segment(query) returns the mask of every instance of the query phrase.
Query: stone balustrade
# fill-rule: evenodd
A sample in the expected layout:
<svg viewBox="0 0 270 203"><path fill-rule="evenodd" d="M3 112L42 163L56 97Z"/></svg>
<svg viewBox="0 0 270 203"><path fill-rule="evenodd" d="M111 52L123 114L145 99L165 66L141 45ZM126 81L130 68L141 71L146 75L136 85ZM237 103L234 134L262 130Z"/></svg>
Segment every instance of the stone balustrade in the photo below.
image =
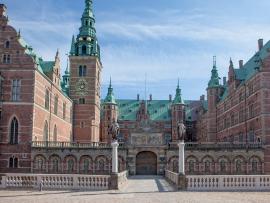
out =
<svg viewBox="0 0 270 203"><path fill-rule="evenodd" d="M200 176L186 176L188 184L187 185L187 190L192 191L259 191L270 190L270 176L262 175L215 175L211 176L204 175Z"/></svg>
<svg viewBox="0 0 270 203"><path fill-rule="evenodd" d="M188 175L186 176L182 176L182 181L183 179L185 183L185 189L189 191L270 191L270 175ZM165 176L168 181L179 189L179 185L181 184L181 176L180 174L167 170L165 172Z"/></svg>
<svg viewBox="0 0 270 203"><path fill-rule="evenodd" d="M35 189L39 188L42 183L42 188L47 189L57 189L64 190L68 189L91 190L109 190L110 181L110 176L106 175L69 175L67 174L63 175L55 174L57 175L37 174L4 174L1 179L0 187L5 188L30 188Z"/></svg>
<svg viewBox="0 0 270 203"><path fill-rule="evenodd" d="M234 143L226 142L215 143L213 142L207 142L203 143L185 143L185 149L188 150L214 150L227 149L225 150L234 149L260 149L264 146L263 145L262 143L244 143L232 142ZM178 149L178 147L177 143L171 142L173 143L169 143L169 148L174 149Z"/></svg>
<svg viewBox="0 0 270 203"><path fill-rule="evenodd" d="M179 175L180 174L167 170L165 172L165 176L168 181L174 185L178 185Z"/></svg>
<svg viewBox="0 0 270 203"><path fill-rule="evenodd" d="M70 149L82 149L99 148L111 148L111 145L108 143L97 142L87 143L81 143L63 142L62 142L44 141L33 141L31 145L34 148L45 148ZM119 147L124 147L124 143L119 143Z"/></svg>

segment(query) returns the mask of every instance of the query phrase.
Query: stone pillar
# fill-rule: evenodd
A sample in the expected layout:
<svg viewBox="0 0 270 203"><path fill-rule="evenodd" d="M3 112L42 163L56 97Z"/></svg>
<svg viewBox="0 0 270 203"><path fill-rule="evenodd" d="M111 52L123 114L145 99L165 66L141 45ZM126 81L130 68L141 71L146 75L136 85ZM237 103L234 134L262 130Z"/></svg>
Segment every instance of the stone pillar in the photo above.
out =
<svg viewBox="0 0 270 203"><path fill-rule="evenodd" d="M118 172L118 149L119 143L117 141L113 141L111 144L112 148L112 172L113 174L117 174Z"/></svg>
<svg viewBox="0 0 270 203"><path fill-rule="evenodd" d="M185 175L185 155L184 151L185 145L184 141L180 141L178 144L179 148L179 175Z"/></svg>

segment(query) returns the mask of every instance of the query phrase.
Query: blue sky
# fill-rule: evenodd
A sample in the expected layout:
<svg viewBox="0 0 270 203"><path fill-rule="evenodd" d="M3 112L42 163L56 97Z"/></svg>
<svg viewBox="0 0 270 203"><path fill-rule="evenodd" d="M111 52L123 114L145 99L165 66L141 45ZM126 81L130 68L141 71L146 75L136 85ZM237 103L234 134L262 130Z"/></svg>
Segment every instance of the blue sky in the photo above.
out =
<svg viewBox="0 0 270 203"><path fill-rule="evenodd" d="M220 77L227 76L229 60L231 56L236 68L240 59L246 61L257 51L257 42L258 38L264 38L265 42L270 39L270 0L264 0L257 1L251 0L150 0L94 0L94 9L97 22L96 26L99 40L101 46L102 62L104 67L102 75L103 81L102 95L106 94L109 78L112 77L116 98L129 99L136 98L137 93L144 95L144 86L145 74L147 74L147 94L153 94L153 99L168 99L169 93L174 95L178 77L180 82L184 99L198 99L201 94L205 94L205 90L209 79L212 66L212 57L216 54ZM2 0L8 7L9 22L17 29L21 29L22 37L34 48L35 52L47 60L53 60L58 47L61 53L62 70L65 69L67 59L65 54L69 52L72 34L77 34L80 23L80 19L84 6L84 0Z"/></svg>

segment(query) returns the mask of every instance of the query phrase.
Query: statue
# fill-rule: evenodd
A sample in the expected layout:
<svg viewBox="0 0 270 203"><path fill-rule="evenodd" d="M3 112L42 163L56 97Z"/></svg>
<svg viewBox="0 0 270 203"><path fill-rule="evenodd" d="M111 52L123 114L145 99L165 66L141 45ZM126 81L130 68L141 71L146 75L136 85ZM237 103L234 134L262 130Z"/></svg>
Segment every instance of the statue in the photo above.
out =
<svg viewBox="0 0 270 203"><path fill-rule="evenodd" d="M117 123L115 119L113 119L113 121L109 129L109 133L112 137L113 142L114 141L117 141L117 138L119 134L120 130L119 124Z"/></svg>
<svg viewBox="0 0 270 203"><path fill-rule="evenodd" d="M183 141L185 140L186 129L185 125L181 122L180 121L177 125L177 130L178 140Z"/></svg>

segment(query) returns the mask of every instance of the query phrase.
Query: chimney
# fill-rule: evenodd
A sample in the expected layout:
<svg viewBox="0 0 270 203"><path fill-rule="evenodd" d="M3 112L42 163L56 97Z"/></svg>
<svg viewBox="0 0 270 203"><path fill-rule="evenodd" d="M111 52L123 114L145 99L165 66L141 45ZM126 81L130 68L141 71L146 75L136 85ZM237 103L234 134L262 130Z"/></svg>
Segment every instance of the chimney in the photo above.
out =
<svg viewBox="0 0 270 203"><path fill-rule="evenodd" d="M223 77L223 85L225 86L227 82L227 78L225 77Z"/></svg>
<svg viewBox="0 0 270 203"><path fill-rule="evenodd" d="M137 101L140 101L140 96L141 95L137 94Z"/></svg>
<svg viewBox="0 0 270 203"><path fill-rule="evenodd" d="M200 101L204 101L205 99L205 95L201 95L200 97Z"/></svg>
<svg viewBox="0 0 270 203"><path fill-rule="evenodd" d="M244 64L243 66L243 60L239 60L239 67L240 69L243 68Z"/></svg>
<svg viewBox="0 0 270 203"><path fill-rule="evenodd" d="M150 94L149 97L149 101L152 101L152 94Z"/></svg>
<svg viewBox="0 0 270 203"><path fill-rule="evenodd" d="M172 95L170 93L169 98L170 103L172 100Z"/></svg>
<svg viewBox="0 0 270 203"><path fill-rule="evenodd" d="M263 40L264 39L259 39L258 42L258 47L259 51L261 51L264 45Z"/></svg>

